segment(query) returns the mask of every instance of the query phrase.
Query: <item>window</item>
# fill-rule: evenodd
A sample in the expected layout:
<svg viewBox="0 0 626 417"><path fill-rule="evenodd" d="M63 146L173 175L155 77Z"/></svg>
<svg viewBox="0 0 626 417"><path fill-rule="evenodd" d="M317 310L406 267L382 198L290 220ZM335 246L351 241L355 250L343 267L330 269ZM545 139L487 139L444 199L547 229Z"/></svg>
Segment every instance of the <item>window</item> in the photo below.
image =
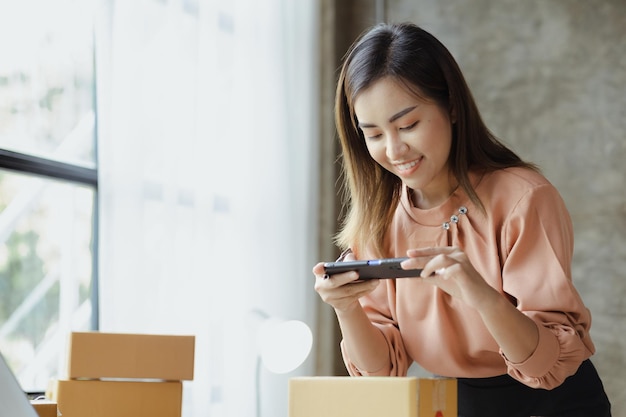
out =
<svg viewBox="0 0 626 417"><path fill-rule="evenodd" d="M97 328L97 185L93 22L91 1L53 0L24 0L0 3L0 103L0 350L26 391L42 391L51 376L56 376L63 363L66 338L69 331Z"/></svg>

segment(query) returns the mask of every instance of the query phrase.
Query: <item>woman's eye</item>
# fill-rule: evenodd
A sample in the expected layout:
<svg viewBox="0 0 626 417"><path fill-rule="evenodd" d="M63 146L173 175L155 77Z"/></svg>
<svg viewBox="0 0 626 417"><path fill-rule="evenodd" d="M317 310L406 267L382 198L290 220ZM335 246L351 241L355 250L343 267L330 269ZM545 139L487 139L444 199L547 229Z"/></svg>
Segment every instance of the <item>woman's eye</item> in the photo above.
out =
<svg viewBox="0 0 626 417"><path fill-rule="evenodd" d="M418 123L418 121L417 121L408 126L402 127L401 126L400 130L405 131L407 131L413 129Z"/></svg>
<svg viewBox="0 0 626 417"><path fill-rule="evenodd" d="M382 137L382 133L379 132L362 130L363 135L366 139L371 140L377 139L381 137Z"/></svg>

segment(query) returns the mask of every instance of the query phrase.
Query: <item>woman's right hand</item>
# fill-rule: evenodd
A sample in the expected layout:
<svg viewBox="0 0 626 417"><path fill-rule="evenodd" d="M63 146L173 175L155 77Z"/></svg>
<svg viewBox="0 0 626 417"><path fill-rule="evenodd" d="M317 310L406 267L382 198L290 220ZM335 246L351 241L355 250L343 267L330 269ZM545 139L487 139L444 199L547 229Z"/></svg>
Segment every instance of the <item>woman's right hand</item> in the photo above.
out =
<svg viewBox="0 0 626 417"><path fill-rule="evenodd" d="M331 277L325 274L323 262L314 265L313 272L316 278L315 285L315 290L324 302L332 306L337 313L347 312L355 308L359 307L358 299L374 290L379 283L379 280L370 280L358 281L358 272L352 271L336 274ZM345 260L349 260L346 256Z"/></svg>

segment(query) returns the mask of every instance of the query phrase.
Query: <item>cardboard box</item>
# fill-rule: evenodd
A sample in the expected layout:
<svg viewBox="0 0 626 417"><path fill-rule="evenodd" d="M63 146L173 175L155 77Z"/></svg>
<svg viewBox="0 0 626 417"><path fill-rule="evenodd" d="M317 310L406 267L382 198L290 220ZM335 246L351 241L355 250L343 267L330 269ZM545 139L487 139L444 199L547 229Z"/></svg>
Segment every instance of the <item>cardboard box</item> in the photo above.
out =
<svg viewBox="0 0 626 417"><path fill-rule="evenodd" d="M144 416L159 417L180 417L182 413L182 382L178 381L166 382L124 381L80 380L56 380L51 383L47 396L57 402L59 411L63 417L136 417Z"/></svg>
<svg viewBox="0 0 626 417"><path fill-rule="evenodd" d="M92 332L73 332L70 337L68 351L69 355L68 359L67 378L95 378L157 379L176 381L193 379L194 366L195 336L182 336L131 334Z"/></svg>
<svg viewBox="0 0 626 417"><path fill-rule="evenodd" d="M289 417L449 417L457 417L457 385L455 379L437 378L394 377L297 377L289 380Z"/></svg>
<svg viewBox="0 0 626 417"><path fill-rule="evenodd" d="M39 417L58 417L57 403L53 401L47 400L30 400L32 406L33 406Z"/></svg>

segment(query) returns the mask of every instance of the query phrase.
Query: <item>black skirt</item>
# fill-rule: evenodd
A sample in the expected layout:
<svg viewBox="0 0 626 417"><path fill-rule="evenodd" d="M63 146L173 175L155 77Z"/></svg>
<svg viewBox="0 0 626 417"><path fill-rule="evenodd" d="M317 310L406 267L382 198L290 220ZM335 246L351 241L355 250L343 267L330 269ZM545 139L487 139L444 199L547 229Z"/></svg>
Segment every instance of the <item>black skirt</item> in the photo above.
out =
<svg viewBox="0 0 626 417"><path fill-rule="evenodd" d="M595 368L590 360L585 360L581 365L576 373L568 378L559 386L551 390L535 389L527 386L507 375L488 378L458 378L458 417L532 417L536 416L547 417L611 417L610 404L602 383Z"/></svg>

